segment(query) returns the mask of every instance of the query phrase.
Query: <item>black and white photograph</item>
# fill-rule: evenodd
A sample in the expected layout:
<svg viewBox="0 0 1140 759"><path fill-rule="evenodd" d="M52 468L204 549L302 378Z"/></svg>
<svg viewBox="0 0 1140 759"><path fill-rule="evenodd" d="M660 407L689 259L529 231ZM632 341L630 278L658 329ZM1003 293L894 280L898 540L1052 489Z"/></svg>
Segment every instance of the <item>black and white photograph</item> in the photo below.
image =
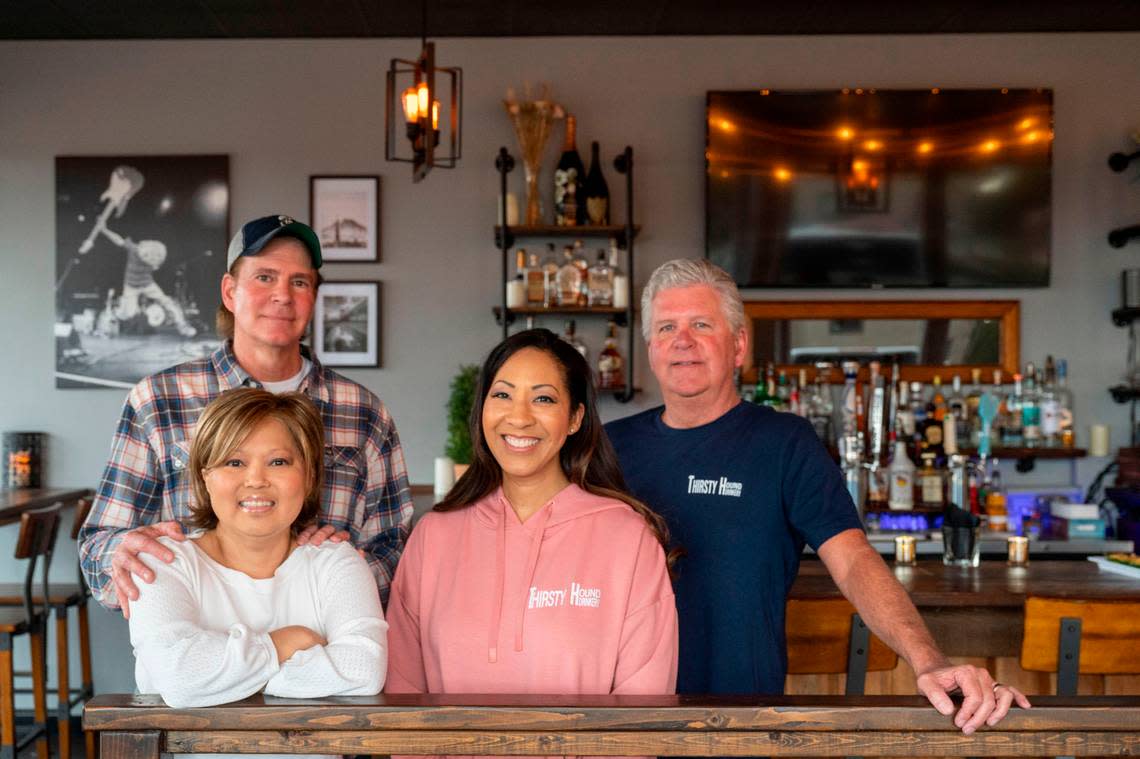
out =
<svg viewBox="0 0 1140 759"><path fill-rule="evenodd" d="M176 363L211 353L219 344L212 324L220 299L219 281L224 273L229 221L229 160L227 155L147 156L65 156L56 158L56 388L131 387L141 378Z"/></svg>
<svg viewBox="0 0 1140 759"><path fill-rule="evenodd" d="M380 281L364 281L342 282L323 282L319 289L311 334L318 359L327 366L340 367L368 367L377 368L381 366L380 342Z"/></svg>
<svg viewBox="0 0 1140 759"><path fill-rule="evenodd" d="M363 176L310 176L310 222L320 239L323 257L326 262L380 262L379 227L380 177Z"/></svg>

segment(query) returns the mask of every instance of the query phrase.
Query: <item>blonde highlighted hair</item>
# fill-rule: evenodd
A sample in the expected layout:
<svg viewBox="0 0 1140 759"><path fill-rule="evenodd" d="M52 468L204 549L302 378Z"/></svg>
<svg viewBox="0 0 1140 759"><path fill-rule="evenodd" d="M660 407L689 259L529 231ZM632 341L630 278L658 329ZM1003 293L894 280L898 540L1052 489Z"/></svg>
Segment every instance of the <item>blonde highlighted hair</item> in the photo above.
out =
<svg viewBox="0 0 1140 759"><path fill-rule="evenodd" d="M239 388L222 393L204 409L198 421L190 450L190 472L194 501L191 507L191 523L198 528L213 529L218 521L212 507L205 481L206 471L222 464L239 448L251 432L265 420L273 419L281 423L290 436L300 456L306 476L306 491L303 507L291 527L295 533L315 520L319 512L324 470L324 430L319 411L308 397L298 392L276 395L260 388Z"/></svg>

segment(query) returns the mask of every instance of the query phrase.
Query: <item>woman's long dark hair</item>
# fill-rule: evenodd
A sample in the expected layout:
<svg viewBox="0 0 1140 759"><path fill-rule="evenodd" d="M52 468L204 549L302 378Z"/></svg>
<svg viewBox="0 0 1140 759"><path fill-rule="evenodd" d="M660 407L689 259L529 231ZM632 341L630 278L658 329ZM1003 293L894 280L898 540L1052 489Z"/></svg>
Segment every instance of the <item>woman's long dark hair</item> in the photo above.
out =
<svg viewBox="0 0 1140 759"><path fill-rule="evenodd" d="M502 470L490 451L482 430L483 408L491 386L499 370L513 354L528 348L539 350L551 356L559 366L570 395L569 411L571 415L580 406L585 410L578 432L568 436L559 454L562 471L569 480L591 494L622 500L644 518L666 552L668 565L672 567L677 551L669 552L668 530L663 518L646 505L629 494L612 445L604 432L596 405L596 392L590 367L579 352L548 329L529 329L510 336L492 349L482 367L477 382L475 399L469 419L473 456L471 465L434 510L449 511L467 507L491 493L502 484Z"/></svg>

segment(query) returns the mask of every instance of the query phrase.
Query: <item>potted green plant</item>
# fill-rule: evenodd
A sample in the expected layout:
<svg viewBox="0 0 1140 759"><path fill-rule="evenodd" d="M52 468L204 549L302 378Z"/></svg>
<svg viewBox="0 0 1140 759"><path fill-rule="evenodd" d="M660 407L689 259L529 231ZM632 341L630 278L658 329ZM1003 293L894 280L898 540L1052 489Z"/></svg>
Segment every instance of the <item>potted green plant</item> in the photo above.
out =
<svg viewBox="0 0 1140 759"><path fill-rule="evenodd" d="M479 365L461 365L457 374L452 378L447 406L447 441L444 453L455 463L455 476L457 480L471 463L473 451L469 428L469 419L474 400L476 385L479 369Z"/></svg>

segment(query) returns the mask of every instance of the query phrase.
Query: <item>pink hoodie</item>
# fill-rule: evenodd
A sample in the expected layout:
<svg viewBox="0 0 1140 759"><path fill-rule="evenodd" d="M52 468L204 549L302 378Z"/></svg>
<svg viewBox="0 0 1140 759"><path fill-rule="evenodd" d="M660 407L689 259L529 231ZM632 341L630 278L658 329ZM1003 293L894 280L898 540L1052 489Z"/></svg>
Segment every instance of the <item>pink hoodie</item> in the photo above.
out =
<svg viewBox="0 0 1140 759"><path fill-rule="evenodd" d="M621 501L590 494L570 484L522 525L500 490L461 510L428 513L413 531L397 569L387 613L390 626L387 693L673 694L677 669L677 614L662 549L642 517Z"/></svg>

